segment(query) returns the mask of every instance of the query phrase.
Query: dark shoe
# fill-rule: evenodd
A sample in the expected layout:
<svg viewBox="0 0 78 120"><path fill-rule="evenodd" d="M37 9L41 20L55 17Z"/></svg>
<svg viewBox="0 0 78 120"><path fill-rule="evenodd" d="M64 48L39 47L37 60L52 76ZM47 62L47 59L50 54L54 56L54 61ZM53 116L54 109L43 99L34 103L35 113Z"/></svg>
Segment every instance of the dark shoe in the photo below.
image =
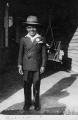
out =
<svg viewBox="0 0 78 120"><path fill-rule="evenodd" d="M42 108L39 106L35 106L35 110L38 111Z"/></svg>
<svg viewBox="0 0 78 120"><path fill-rule="evenodd" d="M30 107L31 106L24 106L23 109L25 111L29 111Z"/></svg>

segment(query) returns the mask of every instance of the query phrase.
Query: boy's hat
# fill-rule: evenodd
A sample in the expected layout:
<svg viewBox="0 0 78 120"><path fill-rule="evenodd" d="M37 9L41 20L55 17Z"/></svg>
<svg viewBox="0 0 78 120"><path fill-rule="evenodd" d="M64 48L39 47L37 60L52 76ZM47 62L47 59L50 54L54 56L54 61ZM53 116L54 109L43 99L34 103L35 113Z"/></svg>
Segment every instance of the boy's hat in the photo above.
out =
<svg viewBox="0 0 78 120"><path fill-rule="evenodd" d="M30 25L40 25L38 21L38 18L35 16L28 16L26 22L24 22L25 24Z"/></svg>

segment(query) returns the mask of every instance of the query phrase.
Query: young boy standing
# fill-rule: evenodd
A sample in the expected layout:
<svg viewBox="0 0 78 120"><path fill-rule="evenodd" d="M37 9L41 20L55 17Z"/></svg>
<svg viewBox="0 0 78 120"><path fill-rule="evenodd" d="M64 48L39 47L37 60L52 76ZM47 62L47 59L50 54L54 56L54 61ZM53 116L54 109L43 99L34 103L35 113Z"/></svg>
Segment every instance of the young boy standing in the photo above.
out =
<svg viewBox="0 0 78 120"><path fill-rule="evenodd" d="M26 36L21 38L20 43L19 53L18 60L18 64L19 72L22 76L23 73L24 85L24 89L25 103L23 109L25 110L29 110L30 107L32 103L31 98L31 87L33 83L33 87L34 103L34 109L36 110L40 110L41 106L40 105L39 95L40 91L40 86L41 74L44 72L46 63L46 48L44 38L40 35L38 33L37 28L41 25L38 22L38 18L35 16L28 16L26 22L26 28L27 32L28 32Z"/></svg>

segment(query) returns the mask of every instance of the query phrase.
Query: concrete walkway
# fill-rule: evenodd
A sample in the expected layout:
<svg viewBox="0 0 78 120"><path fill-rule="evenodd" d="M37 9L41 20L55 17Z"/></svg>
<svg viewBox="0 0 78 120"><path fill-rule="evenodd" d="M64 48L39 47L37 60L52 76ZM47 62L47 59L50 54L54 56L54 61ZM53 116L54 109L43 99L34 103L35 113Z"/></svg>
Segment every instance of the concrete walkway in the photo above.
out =
<svg viewBox="0 0 78 120"><path fill-rule="evenodd" d="M44 78L42 78L40 92L41 109L42 108L39 112L36 112L33 108L33 106L32 106L30 111L28 112L24 112L22 109L24 103L23 103L24 101L23 88L21 88L16 92L10 96L6 99L2 101L1 100L0 107L0 112L1 114L14 115L26 115L26 114L28 115L33 114L31 115L37 114L58 115L69 115L73 114L74 115L78 115L78 101L77 103L78 99L78 73L72 72L69 73L64 71L58 71L54 73L49 75Z"/></svg>

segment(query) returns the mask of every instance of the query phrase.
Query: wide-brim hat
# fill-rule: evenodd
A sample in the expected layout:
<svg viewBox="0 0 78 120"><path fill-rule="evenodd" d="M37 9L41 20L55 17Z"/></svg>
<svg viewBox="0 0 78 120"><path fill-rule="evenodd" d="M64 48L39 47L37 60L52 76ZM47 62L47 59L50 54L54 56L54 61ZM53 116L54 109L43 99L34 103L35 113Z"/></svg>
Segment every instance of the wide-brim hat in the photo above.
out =
<svg viewBox="0 0 78 120"><path fill-rule="evenodd" d="M35 16L28 16L26 21L24 23L27 25L40 25L40 24L37 17Z"/></svg>

